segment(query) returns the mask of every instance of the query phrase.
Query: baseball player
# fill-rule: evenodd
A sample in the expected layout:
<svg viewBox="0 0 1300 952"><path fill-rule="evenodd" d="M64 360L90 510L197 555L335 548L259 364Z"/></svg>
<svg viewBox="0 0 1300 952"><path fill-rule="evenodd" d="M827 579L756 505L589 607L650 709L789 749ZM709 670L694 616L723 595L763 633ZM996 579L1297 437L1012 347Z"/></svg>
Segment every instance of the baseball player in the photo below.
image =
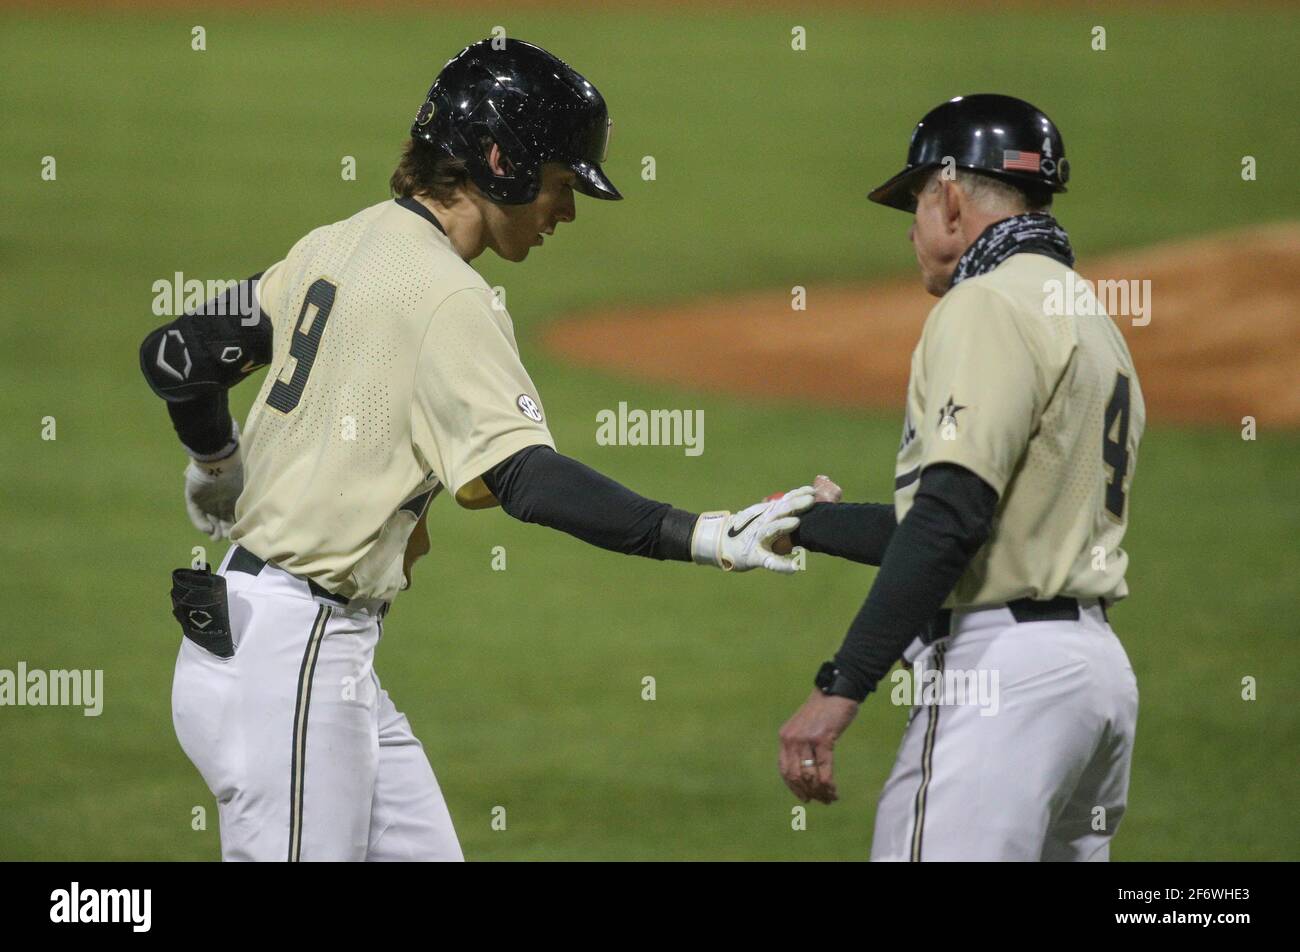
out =
<svg viewBox="0 0 1300 952"><path fill-rule="evenodd" d="M1099 860L1108 858L1109 843L1124 814L1137 712L1136 677L1107 619L1110 606L1127 595L1124 538L1145 411L1136 373L1123 337L1103 312L1080 308L1080 316L1057 314L1044 303L1053 287L1067 286L1074 260L1067 234L1050 214L1052 195L1065 191L1069 170L1060 133L1048 117L1026 102L1000 94L958 97L929 112L914 129L905 169L869 194L872 201L915 214L910 234L926 289L940 300L929 315L913 356L892 505L818 505L804 515L792 543L881 567L836 656L819 669L811 696L781 730L780 771L790 789L801 799L836 800L831 750L863 701L900 656L910 667L912 712L896 762L879 800L871 856L879 860Z"/></svg>
<svg viewBox="0 0 1300 952"><path fill-rule="evenodd" d="M426 96L391 184L395 197L305 235L284 258L204 308L151 332L141 346L142 371L166 406L190 460L186 473L186 504L196 527L233 542L216 576L203 569L174 572L173 604L184 631L172 691L177 738L217 798L225 860L363 860L462 859L452 822L425 752L372 670L387 605L409 582L413 561L429 549L426 513L440 491L471 510L499 505L516 519L556 528L605 549L663 560L692 561L738 571L759 567L793 573L794 561L771 550L814 499L808 486L738 512L691 513L642 497L555 450L541 398L520 359L510 316L469 262L487 249L516 262L575 215L575 191L605 201L622 198L602 169L609 129L606 105L598 90L569 66L535 45L512 39L473 43L446 64ZM241 434L227 407L227 390L263 365L270 368ZM251 291L257 307L250 316L237 299Z"/></svg>

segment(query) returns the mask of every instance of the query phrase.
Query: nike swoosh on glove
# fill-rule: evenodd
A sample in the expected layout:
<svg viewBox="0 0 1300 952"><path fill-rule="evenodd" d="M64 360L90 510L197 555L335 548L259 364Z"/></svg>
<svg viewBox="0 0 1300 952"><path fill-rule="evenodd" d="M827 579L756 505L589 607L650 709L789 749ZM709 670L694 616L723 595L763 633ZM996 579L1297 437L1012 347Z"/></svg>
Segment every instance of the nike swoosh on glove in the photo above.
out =
<svg viewBox="0 0 1300 952"><path fill-rule="evenodd" d="M815 498L813 486L803 486L788 492L776 500L759 502L737 513L713 512L701 514L692 538L692 559L698 563L716 565L727 571L747 571L756 567L783 574L794 574L798 569L793 554L782 556L772 551L771 544L776 538L793 532L800 522L795 514L805 511L813 505Z"/></svg>

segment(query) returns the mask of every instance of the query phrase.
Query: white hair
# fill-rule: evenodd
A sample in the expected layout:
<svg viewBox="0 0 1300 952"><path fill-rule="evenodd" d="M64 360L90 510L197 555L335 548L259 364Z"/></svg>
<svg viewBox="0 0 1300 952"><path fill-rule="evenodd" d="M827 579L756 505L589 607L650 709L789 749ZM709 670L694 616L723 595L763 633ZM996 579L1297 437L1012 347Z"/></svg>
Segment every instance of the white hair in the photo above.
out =
<svg viewBox="0 0 1300 952"><path fill-rule="evenodd" d="M1051 192L1046 190L1041 196L1035 197L1019 187L990 176L963 169L956 169L951 176L971 201L985 211L991 213L1011 212L1017 214L1049 211L1052 203ZM920 191L928 191L947 178L943 169L936 169Z"/></svg>

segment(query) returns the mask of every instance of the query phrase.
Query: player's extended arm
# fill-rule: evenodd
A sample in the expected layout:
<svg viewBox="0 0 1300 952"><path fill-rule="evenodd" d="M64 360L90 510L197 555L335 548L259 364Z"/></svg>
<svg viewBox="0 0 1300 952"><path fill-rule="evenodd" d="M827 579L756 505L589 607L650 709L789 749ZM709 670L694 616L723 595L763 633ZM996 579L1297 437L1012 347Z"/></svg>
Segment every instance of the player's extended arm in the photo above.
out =
<svg viewBox="0 0 1300 952"><path fill-rule="evenodd" d="M955 464L941 463L925 468L913 505L892 535L869 595L851 625L833 662L838 671L831 693L861 702L904 652L911 640L930 622L990 534L998 500L996 491L971 471Z"/></svg>
<svg viewBox="0 0 1300 952"><path fill-rule="evenodd" d="M197 311L183 315L147 334L140 348L140 368L153 391L165 400L176 433L191 458L185 472L186 507L195 526L215 539L228 535L243 480L238 427L229 413L227 390L270 361L272 350L272 322L256 308L248 315L243 302L252 302L260 272L209 301Z"/></svg>
<svg viewBox="0 0 1300 952"><path fill-rule="evenodd" d="M773 540L798 526L797 514L813 504L813 487L801 487L776 500L760 502L740 512L710 512L698 515L644 497L574 459L559 454L546 445L534 445L519 451L481 476L508 515L520 520L558 529L600 548L662 560L692 561L738 571L760 567L787 574L797 570L793 557L777 555L770 547Z"/></svg>

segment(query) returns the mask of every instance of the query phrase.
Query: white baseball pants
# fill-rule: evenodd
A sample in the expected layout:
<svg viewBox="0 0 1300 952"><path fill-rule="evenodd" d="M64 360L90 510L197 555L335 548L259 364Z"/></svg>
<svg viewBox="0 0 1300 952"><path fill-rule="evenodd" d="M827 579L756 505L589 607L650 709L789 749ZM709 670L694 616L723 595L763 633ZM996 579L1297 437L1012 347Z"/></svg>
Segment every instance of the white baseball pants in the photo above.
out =
<svg viewBox="0 0 1300 952"><path fill-rule="evenodd" d="M915 861L947 860L1074 861L1109 859L1109 844L1125 812L1138 706L1136 679L1125 652L1095 602L1084 602L1078 621L1016 622L1006 607L953 614L949 635L925 647L913 643L912 673L926 670L934 691L924 692L912 711L894 767L879 800L871 852L872 860ZM978 682L993 691L970 691Z"/></svg>
<svg viewBox="0 0 1300 952"><path fill-rule="evenodd" d="M397 711L373 670L374 651L381 633L380 604L355 600L344 607L313 595L304 581L268 563L257 576L225 571L235 654L224 660L183 637L173 682L173 720L178 740L217 799L223 860L256 861L463 860L463 856L442 794L427 758L406 717Z"/></svg>

